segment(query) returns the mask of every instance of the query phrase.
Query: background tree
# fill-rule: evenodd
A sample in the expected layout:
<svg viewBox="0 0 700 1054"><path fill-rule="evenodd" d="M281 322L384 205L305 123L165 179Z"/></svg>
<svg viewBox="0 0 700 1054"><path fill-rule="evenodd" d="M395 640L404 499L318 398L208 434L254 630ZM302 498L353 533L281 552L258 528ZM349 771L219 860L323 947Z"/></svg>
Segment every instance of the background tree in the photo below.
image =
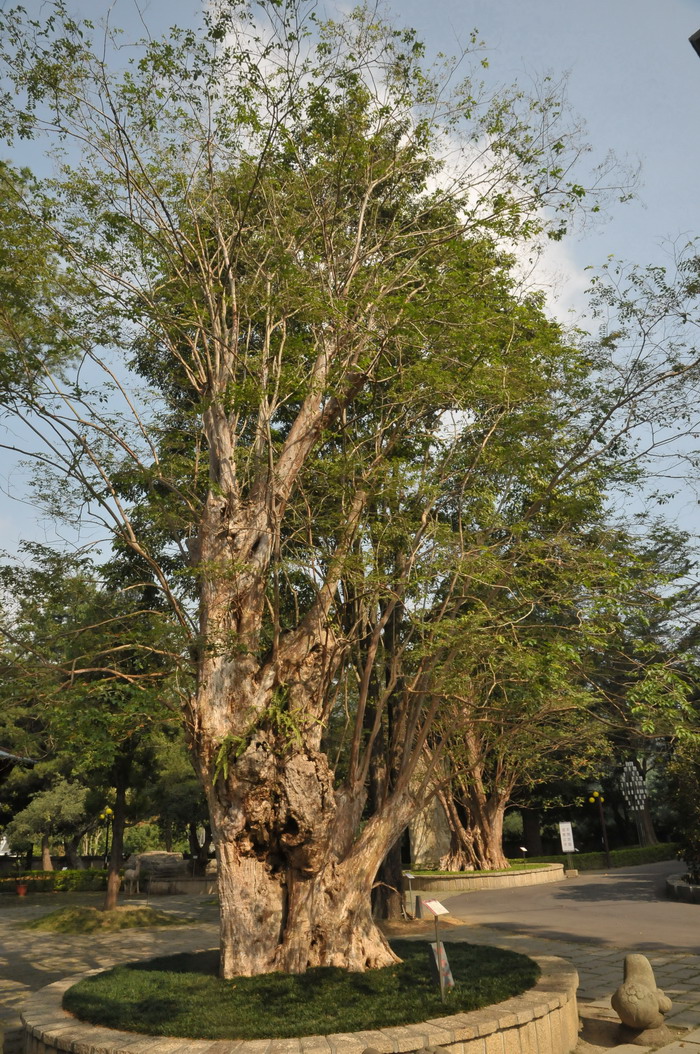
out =
<svg viewBox="0 0 700 1054"><path fill-rule="evenodd" d="M167 689L162 686L171 674L161 658L169 640L159 623L154 631L153 612L146 606L149 588L135 581L122 560L96 568L88 558L69 556L38 545L26 545L24 552L33 559L28 564L6 563L0 570L4 593L0 631L7 642L3 653L4 691L33 725L36 752L47 760L29 778L34 786L43 773L45 782L9 830L18 837L45 818L44 863L50 863L47 846L52 835L89 828L105 803L113 809L111 850L105 908L115 907L120 880L124 829L127 818L127 796L142 742L150 730L167 717ZM83 812L90 801L92 817Z"/></svg>
<svg viewBox="0 0 700 1054"><path fill-rule="evenodd" d="M88 787L64 779L56 782L48 789L36 793L26 807L15 815L4 830L13 851L25 850L34 843L41 843L42 870L53 870L50 847L52 841L62 841L70 851L68 855L71 867L85 866L78 860L77 843L94 822L94 816L90 816L87 805Z"/></svg>

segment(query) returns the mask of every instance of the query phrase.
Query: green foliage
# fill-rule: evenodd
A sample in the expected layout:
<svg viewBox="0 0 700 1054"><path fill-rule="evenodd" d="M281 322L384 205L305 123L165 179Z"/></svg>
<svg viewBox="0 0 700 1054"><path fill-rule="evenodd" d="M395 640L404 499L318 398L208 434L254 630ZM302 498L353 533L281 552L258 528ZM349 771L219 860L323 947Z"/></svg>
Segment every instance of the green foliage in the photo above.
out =
<svg viewBox="0 0 700 1054"><path fill-rule="evenodd" d="M692 740L680 744L669 767L670 783L672 793L678 809L678 821L674 832L678 842L678 855L687 865L689 881L700 885L700 758L697 745Z"/></svg>
<svg viewBox="0 0 700 1054"><path fill-rule="evenodd" d="M146 780L131 796L131 810L151 818L151 822L144 822L127 829L125 837L125 852L138 852L161 847L165 844L184 851L189 849L187 838L189 829L193 826L197 828L208 822L208 812L201 785L196 777L179 730L170 727L165 731L150 736Z"/></svg>
<svg viewBox="0 0 700 1054"><path fill-rule="evenodd" d="M124 856L128 856L151 850L161 850L163 846L163 832L160 826L154 822L142 821L126 828L124 839ZM182 851L185 847L184 843L180 843L177 848Z"/></svg>
<svg viewBox="0 0 700 1054"><path fill-rule="evenodd" d="M217 978L218 953L207 952L162 958L115 968L80 982L65 993L63 1007L79 1018L108 1027L159 1035L215 1039L251 1039L314 1035L388 1027L418 1022L450 1012L469 1011L516 996L536 983L540 970L532 960L513 952L458 942L449 944L449 958L455 984L444 1007L430 969L430 946L423 941L394 941L391 946L404 961L397 965L361 973L334 968L315 968L302 975L277 973L259 977L236 977L234 983Z"/></svg>

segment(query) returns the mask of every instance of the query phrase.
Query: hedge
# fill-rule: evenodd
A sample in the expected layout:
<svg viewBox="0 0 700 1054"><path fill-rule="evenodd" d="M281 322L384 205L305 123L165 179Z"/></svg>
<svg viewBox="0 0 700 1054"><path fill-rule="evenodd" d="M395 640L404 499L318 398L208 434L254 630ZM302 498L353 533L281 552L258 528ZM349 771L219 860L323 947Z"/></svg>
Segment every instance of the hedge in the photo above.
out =
<svg viewBox="0 0 700 1054"><path fill-rule="evenodd" d="M107 876L108 872L104 870L63 870L61 871L33 871L20 873L9 877L0 878L0 892L7 893L14 893L17 882L23 882L27 884L29 892L99 891L106 888Z"/></svg>
<svg viewBox="0 0 700 1054"><path fill-rule="evenodd" d="M620 849L614 849L610 851L610 867L615 868L625 867L676 859L678 855L679 846L675 843L662 843L651 846L637 846ZM566 867L570 858L574 867L580 871L593 870L605 870L608 866L605 853L601 852L573 853L568 856L562 854L538 857L527 857L529 863L563 863Z"/></svg>

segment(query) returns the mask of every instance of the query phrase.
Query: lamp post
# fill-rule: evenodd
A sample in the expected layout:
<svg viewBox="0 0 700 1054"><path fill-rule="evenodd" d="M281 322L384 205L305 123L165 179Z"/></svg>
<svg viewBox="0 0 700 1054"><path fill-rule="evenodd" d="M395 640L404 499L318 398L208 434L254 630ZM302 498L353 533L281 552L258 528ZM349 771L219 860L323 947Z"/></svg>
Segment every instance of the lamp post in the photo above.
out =
<svg viewBox="0 0 700 1054"><path fill-rule="evenodd" d="M604 798L601 793L596 790L592 794L588 799L590 803L595 804L597 801L604 845L607 865L610 869L611 863L609 847L606 827L603 809Z"/></svg>
<svg viewBox="0 0 700 1054"><path fill-rule="evenodd" d="M105 843L104 864L105 868L109 866L109 843L110 823L112 820L113 810L107 805L99 817L99 819L105 821Z"/></svg>

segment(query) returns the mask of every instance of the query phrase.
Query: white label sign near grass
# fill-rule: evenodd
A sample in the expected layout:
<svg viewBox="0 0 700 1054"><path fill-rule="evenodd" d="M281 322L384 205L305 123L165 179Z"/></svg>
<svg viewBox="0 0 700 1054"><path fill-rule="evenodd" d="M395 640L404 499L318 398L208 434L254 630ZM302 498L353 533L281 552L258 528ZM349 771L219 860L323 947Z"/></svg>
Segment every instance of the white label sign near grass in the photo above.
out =
<svg viewBox="0 0 700 1054"><path fill-rule="evenodd" d="M434 916L439 916L450 913L438 900L427 900L423 899L422 902L423 906L427 908Z"/></svg>

